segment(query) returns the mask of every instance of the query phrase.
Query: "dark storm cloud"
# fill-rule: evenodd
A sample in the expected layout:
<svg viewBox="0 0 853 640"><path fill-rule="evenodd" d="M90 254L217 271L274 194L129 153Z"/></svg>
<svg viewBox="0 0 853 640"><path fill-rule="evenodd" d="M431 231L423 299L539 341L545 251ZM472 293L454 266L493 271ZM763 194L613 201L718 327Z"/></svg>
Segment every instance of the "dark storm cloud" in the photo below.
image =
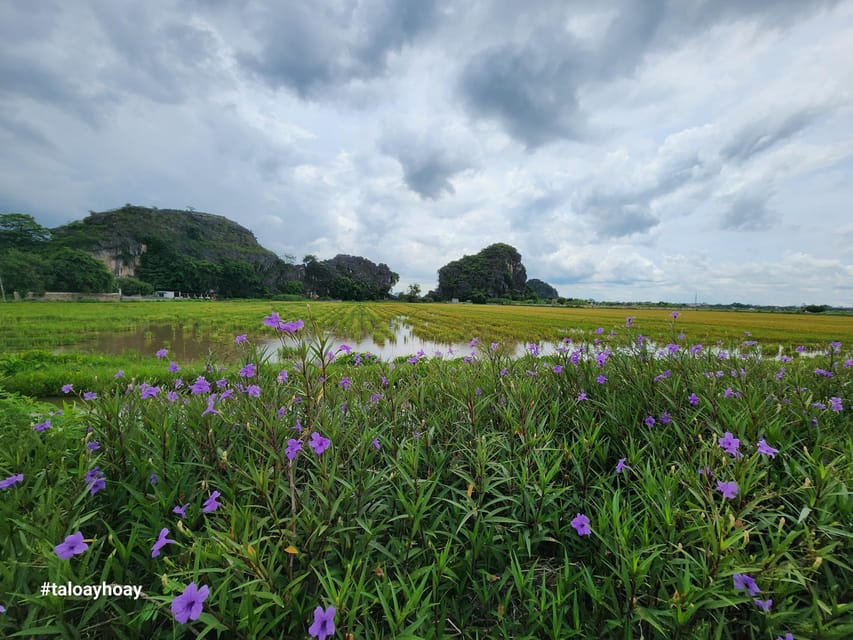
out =
<svg viewBox="0 0 853 640"><path fill-rule="evenodd" d="M112 59L102 66L97 80L132 96L141 96L155 102L167 104L182 103L192 96L206 93L216 85L216 77L221 75L222 63L217 57L216 44L212 33L192 24L192 16L187 14L150 11L147 5L126 6L108 3L96 13L96 18L113 54Z"/></svg>
<svg viewBox="0 0 853 640"><path fill-rule="evenodd" d="M461 93L469 110L478 116L497 120L510 136L522 142L529 148L535 148L553 139L578 137L585 126L578 108L576 89L580 81L576 58L580 53L568 39L555 45L549 32L534 35L525 45L510 44L502 45L486 50L469 61L462 73L460 80Z"/></svg>
<svg viewBox="0 0 853 640"><path fill-rule="evenodd" d="M473 162L465 156L460 143L453 140L452 135L445 131L434 131L431 127L429 132L423 133L406 130L386 130L379 144L379 149L399 162L402 168L404 181L410 189L424 199L438 200L443 194L453 195L455 190L450 180L454 175L473 166Z"/></svg>
<svg viewBox="0 0 853 640"><path fill-rule="evenodd" d="M399 50L432 27L438 19L438 2L395 2L391 0L377 0L372 2L346 2L336 7L312 3L295 2L284 8L275 4L257 10L255 18L260 21L257 34L260 39L260 51L240 53L237 57L243 65L272 85L288 87L302 97L314 97L333 84L344 84L357 79L370 79L384 73L389 55Z"/></svg>
<svg viewBox="0 0 853 640"><path fill-rule="evenodd" d="M598 34L589 34L591 42L580 43L564 26L584 6L565 4L527 5L528 12L537 11L537 26L523 42L507 42L489 46L469 59L461 70L457 90L471 117L496 120L507 133L530 149L561 139L580 140L591 136L585 112L581 107L581 94L586 87L607 82L630 74L643 64L648 54L675 47L719 23L745 19L762 21L775 28L783 28L794 23L803 13L814 13L835 1L806 3L790 0L752 2L707 0L699 3L625 0L592 6L600 10L616 9L615 17ZM512 20L519 7L515 4L505 17Z"/></svg>
<svg viewBox="0 0 853 640"><path fill-rule="evenodd" d="M67 114L72 114L91 126L97 126L106 104L111 99L103 93L96 92L82 84L72 76L59 70L50 69L38 60L0 50L0 100L7 104L18 103L17 109L23 121L24 114L30 111L27 105L21 105L22 99L28 99L37 104L45 104Z"/></svg>
<svg viewBox="0 0 853 640"><path fill-rule="evenodd" d="M0 109L0 129L17 142L29 143L33 145L41 152L54 150L55 146L38 128L8 112L7 114L6 109Z"/></svg>
<svg viewBox="0 0 853 640"><path fill-rule="evenodd" d="M768 207L767 202L770 194L760 192L753 190L740 193L729 199L725 210L721 218L720 225L722 229L737 231L764 231L775 225L774 215Z"/></svg>
<svg viewBox="0 0 853 640"><path fill-rule="evenodd" d="M629 203L621 202L616 199L601 199L588 204L582 212L597 236L604 238L620 238L648 232L660 222L658 218L651 213L648 205L640 202Z"/></svg>

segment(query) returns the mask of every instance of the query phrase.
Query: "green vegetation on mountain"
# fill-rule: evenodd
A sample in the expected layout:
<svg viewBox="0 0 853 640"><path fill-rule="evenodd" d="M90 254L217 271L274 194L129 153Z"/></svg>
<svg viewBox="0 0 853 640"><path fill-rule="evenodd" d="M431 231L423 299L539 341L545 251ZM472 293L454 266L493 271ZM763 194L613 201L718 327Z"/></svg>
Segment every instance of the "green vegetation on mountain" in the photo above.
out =
<svg viewBox="0 0 853 640"><path fill-rule="evenodd" d="M437 294L439 299L446 300L456 299L483 302L488 298L526 298L525 286L527 278L525 268L521 262L521 256L514 247L501 243L496 243L471 256L465 256L442 267L438 272L438 287Z"/></svg>
<svg viewBox="0 0 853 640"><path fill-rule="evenodd" d="M534 278L527 280L526 286L539 298L545 300L552 300L559 297L559 293L554 287L539 279Z"/></svg>
<svg viewBox="0 0 853 640"><path fill-rule="evenodd" d="M174 291L193 296L215 295L230 298L249 298L283 294L358 300L382 299L388 296L398 277L387 265L374 263L362 257L339 255L329 260L318 261L315 257L301 265L292 264L259 245L252 232L225 217L201 212L128 206L104 212L92 212L85 218L51 230L44 228L27 214L0 214L0 281L7 292L43 294L46 290L92 293L121 290L126 295L147 295L156 290Z"/></svg>

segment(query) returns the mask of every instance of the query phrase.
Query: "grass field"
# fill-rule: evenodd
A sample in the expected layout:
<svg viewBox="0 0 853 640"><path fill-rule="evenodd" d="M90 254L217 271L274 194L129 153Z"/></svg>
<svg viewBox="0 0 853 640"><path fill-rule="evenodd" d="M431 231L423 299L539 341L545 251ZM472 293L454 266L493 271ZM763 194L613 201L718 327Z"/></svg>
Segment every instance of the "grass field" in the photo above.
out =
<svg viewBox="0 0 853 640"><path fill-rule="evenodd" d="M184 314L171 322L208 322L230 346L240 334L238 360L170 363L170 357L137 359L28 351L0 355L0 448L0 637L120 638L154 640L184 638L558 639L583 638L847 639L853 636L853 499L853 354L841 331L815 340L810 355L750 343L786 324L762 325L763 314L722 314L728 334L711 334L701 312L637 311L629 328L623 311L421 305L311 304L318 325L341 332L368 331L402 314L449 339L472 341L471 350L453 357L409 357L389 363L346 351L339 342L269 316L274 305L157 303L153 305L21 305L17 322L35 309L58 336L107 325L106 314L127 314L120 322L147 322L157 314ZM138 599L67 597L39 592L44 584L135 585L144 595ZM554 354L510 357L497 343L522 334L529 341L569 338ZM253 345L257 338L278 334L289 348L281 362L266 361ZM62 410L10 392L9 382L66 398ZM274 306L284 321L306 318L304 305ZM710 349L713 338L738 350Z"/></svg>
<svg viewBox="0 0 853 640"><path fill-rule="evenodd" d="M853 320L852 316L710 311L689 308L679 309L680 317L674 322L670 309L570 308L531 306L412 304L391 302L369 303L237 301L233 302L168 301L162 302L88 303L0 303L0 349L10 351L78 344L90 340L98 333L132 331L152 323L173 325L177 331L188 326L217 338L226 338L238 331L261 336L260 318L275 310L283 316L310 318L323 330L333 331L340 338L373 337L378 343L393 337L390 322L404 316L417 336L439 342L466 342L475 336L501 341L559 341L565 337L589 336L599 326L608 331L624 327L626 317L632 315L646 337L661 343L669 342L683 331L694 341L713 345L718 339L727 347L744 339L745 332L764 344L789 348L799 345L818 347L833 341L853 342Z"/></svg>

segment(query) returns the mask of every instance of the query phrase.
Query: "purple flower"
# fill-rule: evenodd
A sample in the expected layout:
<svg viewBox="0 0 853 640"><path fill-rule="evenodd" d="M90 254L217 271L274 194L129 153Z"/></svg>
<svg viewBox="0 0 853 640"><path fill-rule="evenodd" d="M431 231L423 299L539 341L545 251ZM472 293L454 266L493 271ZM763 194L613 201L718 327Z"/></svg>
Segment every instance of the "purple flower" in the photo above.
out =
<svg viewBox="0 0 853 640"><path fill-rule="evenodd" d="M221 495L219 491L214 491L206 501L204 502L202 511L205 513L210 513L216 511L222 504L216 500Z"/></svg>
<svg viewBox="0 0 853 640"><path fill-rule="evenodd" d="M495 351L498 349L499 345L497 342L491 342L490 347L491 351Z"/></svg>
<svg viewBox="0 0 853 640"><path fill-rule="evenodd" d="M644 421L644 424L649 427L654 427L656 423L655 417L651 416L647 416Z"/></svg>
<svg viewBox="0 0 853 640"><path fill-rule="evenodd" d="M578 513L575 518L571 521L571 525L577 532L579 536L591 535L590 520L586 514Z"/></svg>
<svg viewBox="0 0 853 640"><path fill-rule="evenodd" d="M766 613L768 613L772 607L773 601L772 599L762 600L758 599L754 599L754 603L761 609Z"/></svg>
<svg viewBox="0 0 853 640"><path fill-rule="evenodd" d="M794 637L792 633L786 633L784 637L779 636L774 640L794 640Z"/></svg>
<svg viewBox="0 0 853 640"><path fill-rule="evenodd" d="M65 394L71 393L73 390L73 384L66 384L61 387L62 392Z"/></svg>
<svg viewBox="0 0 853 640"><path fill-rule="evenodd" d="M725 482L721 481L717 481L717 488L722 494L725 499L732 499L738 494L739 488L735 481Z"/></svg>
<svg viewBox="0 0 853 640"><path fill-rule="evenodd" d="M168 349L163 348L159 350L155 354L157 358L166 358L168 353Z"/></svg>
<svg viewBox="0 0 853 640"><path fill-rule="evenodd" d="M311 637L321 640L326 640L326 638L334 635L335 631L335 625L334 621L336 610L334 606L330 606L324 611L322 607L317 606L314 611L314 620L308 631Z"/></svg>
<svg viewBox="0 0 853 640"><path fill-rule="evenodd" d="M632 468L626 464L625 465L626 459L627 458L620 458L616 466L616 473L621 473L625 469L632 470Z"/></svg>
<svg viewBox="0 0 853 640"><path fill-rule="evenodd" d="M173 403L177 401L179 397L178 393L176 391L172 390L167 393L167 400L171 403Z"/></svg>
<svg viewBox="0 0 853 640"><path fill-rule="evenodd" d="M843 403L841 397L830 397L830 407L832 411L837 412L841 412L843 409Z"/></svg>
<svg viewBox="0 0 853 640"><path fill-rule="evenodd" d="M664 412L660 417L659 415L659 419L662 424L668 424L672 423L672 419L670 413L668 412Z"/></svg>
<svg viewBox="0 0 853 640"><path fill-rule="evenodd" d="M375 449L379 450L381 447L380 442L378 438L374 438L372 441L372 445L373 445Z"/></svg>
<svg viewBox="0 0 853 640"><path fill-rule="evenodd" d="M304 327L304 323L300 318L299 320L283 323L285 322L280 322L278 327L279 331L285 332L291 334L293 334Z"/></svg>
<svg viewBox="0 0 853 640"><path fill-rule="evenodd" d="M166 537L170 531L166 528L162 528L157 539L152 548L151 555L152 558L160 555L160 549L167 544L171 544L176 542L175 540L169 539Z"/></svg>
<svg viewBox="0 0 853 640"><path fill-rule="evenodd" d="M553 370L554 373L558 374L562 372L563 371L563 367L561 365L557 364L558 365L554 365Z"/></svg>
<svg viewBox="0 0 853 640"><path fill-rule="evenodd" d="M318 432L313 432L311 435L311 440L309 443L310 445L318 456L320 455L328 449L331 443L330 439L324 437Z"/></svg>
<svg viewBox="0 0 853 640"><path fill-rule="evenodd" d="M158 481L157 475L154 473L152 473L149 478L150 482L152 485L156 485Z"/></svg>
<svg viewBox="0 0 853 640"><path fill-rule="evenodd" d="M190 620L194 620L198 619L202 612L204 600L208 597L209 587L205 585L198 589L195 582L191 582L180 595L174 598L171 604L171 609L177 621L181 624L185 624Z"/></svg>
<svg viewBox="0 0 853 640"><path fill-rule="evenodd" d="M119 369L114 375L114 379L118 379L126 377L125 376L125 374L123 370Z"/></svg>
<svg viewBox="0 0 853 640"><path fill-rule="evenodd" d="M634 316L628 316L626 319L625 323L625 327L631 327L633 324L634 320Z"/></svg>
<svg viewBox="0 0 853 640"><path fill-rule="evenodd" d="M47 419L42 422L37 424L33 426L34 431L38 432L42 432L50 428L51 428L51 419Z"/></svg>
<svg viewBox="0 0 853 640"><path fill-rule="evenodd" d="M753 597L760 593L760 590L755 580L750 576L746 574L733 574L733 578L734 588L737 590L748 590L749 594Z"/></svg>
<svg viewBox="0 0 853 640"><path fill-rule="evenodd" d="M473 338L472 339L469 344L469 347L472 348L476 347L479 341L477 337Z"/></svg>
<svg viewBox="0 0 853 640"><path fill-rule="evenodd" d="M0 489L4 490L13 486L20 482L22 482L24 477L23 474L17 474L8 477L0 481Z"/></svg>
<svg viewBox="0 0 853 640"><path fill-rule="evenodd" d="M582 390L577 397L577 401L579 402L587 400L588 398L587 394Z"/></svg>
<svg viewBox="0 0 853 640"><path fill-rule="evenodd" d="M599 375L596 379L597 383L601 385L606 384L607 380L606 376L602 375Z"/></svg>
<svg viewBox="0 0 853 640"><path fill-rule="evenodd" d="M211 389L210 384L203 376L199 376L196 380L191 386L190 388L193 395L197 395L205 393L209 393Z"/></svg>
<svg viewBox="0 0 853 640"><path fill-rule="evenodd" d="M290 461L294 460L298 454L299 451L302 450L302 442L297 439L289 439L285 451L287 457Z"/></svg>
<svg viewBox="0 0 853 640"><path fill-rule="evenodd" d="M149 399L156 397L160 390L160 387L152 386L145 384L141 389L140 398L144 400Z"/></svg>
<svg viewBox="0 0 853 640"><path fill-rule="evenodd" d="M338 349L338 352L342 351L346 354L349 355L351 352L351 348L349 345L345 344L341 344Z"/></svg>
<svg viewBox="0 0 853 640"><path fill-rule="evenodd" d="M739 451L740 441L739 439L734 437L732 433L727 431L719 441L719 446L730 455L734 457L738 457L741 455Z"/></svg>
<svg viewBox="0 0 853 640"><path fill-rule="evenodd" d="M97 393L88 391L83 394L83 400L86 401L94 400L98 398L98 397Z"/></svg>
<svg viewBox="0 0 853 640"><path fill-rule="evenodd" d="M700 401L699 397L694 393L691 393L688 397L688 402L692 405L696 406L699 405Z"/></svg>
<svg viewBox="0 0 853 640"><path fill-rule="evenodd" d="M256 365L252 363L248 363L242 368L240 370L238 375L241 377L250 378L256 376Z"/></svg>
<svg viewBox="0 0 853 640"><path fill-rule="evenodd" d="M6 612L6 608L1 604L0 605L0 614L4 613Z"/></svg>
<svg viewBox="0 0 853 640"><path fill-rule="evenodd" d="M500 372L500 376L503 377L507 375L508 375L508 370L505 366Z"/></svg>
<svg viewBox="0 0 853 640"><path fill-rule="evenodd" d="M239 344L248 342L247 334L241 334L236 336L235 337L235 343Z"/></svg>
<svg viewBox="0 0 853 640"><path fill-rule="evenodd" d="M180 516L180 518L186 518L186 510L189 506L188 502L187 504L175 506L172 510L172 512Z"/></svg>
<svg viewBox="0 0 853 640"><path fill-rule="evenodd" d="M352 384L351 379L348 377L342 377L339 384L341 388L345 390L349 390L351 388Z"/></svg>
<svg viewBox="0 0 853 640"><path fill-rule="evenodd" d="M383 394L379 393L375 393L371 395L370 400L371 403L374 404L378 402L384 397Z"/></svg>
<svg viewBox="0 0 853 640"><path fill-rule="evenodd" d="M246 393L250 396L256 398L260 396L261 392L261 388L257 385L249 385L246 390Z"/></svg>
<svg viewBox="0 0 853 640"><path fill-rule="evenodd" d="M676 311L671 312L671 316L673 319L677 319L680 315L680 313Z"/></svg>
<svg viewBox="0 0 853 640"><path fill-rule="evenodd" d="M180 366L176 363L177 362L171 361L168 367L168 370L173 373L174 373L180 370Z"/></svg>
<svg viewBox="0 0 853 640"><path fill-rule="evenodd" d="M66 560L71 558L72 556L84 553L88 549L88 545L84 541L83 533L79 532L70 535L65 538L64 542L54 547L54 551L60 559Z"/></svg>
<svg viewBox="0 0 853 640"><path fill-rule="evenodd" d="M90 451L96 451L100 449L100 445L98 441L96 440L92 440L88 442L87 443L87 449Z"/></svg>
<svg viewBox="0 0 853 640"><path fill-rule="evenodd" d="M765 439L761 439L758 443L757 448L757 452L761 454L768 455L772 458L776 456L774 455L780 451L772 447L766 443Z"/></svg>
<svg viewBox="0 0 853 640"><path fill-rule="evenodd" d="M106 488L105 478L103 473L97 466L87 472L84 479L90 492L90 495L94 495L100 491Z"/></svg>

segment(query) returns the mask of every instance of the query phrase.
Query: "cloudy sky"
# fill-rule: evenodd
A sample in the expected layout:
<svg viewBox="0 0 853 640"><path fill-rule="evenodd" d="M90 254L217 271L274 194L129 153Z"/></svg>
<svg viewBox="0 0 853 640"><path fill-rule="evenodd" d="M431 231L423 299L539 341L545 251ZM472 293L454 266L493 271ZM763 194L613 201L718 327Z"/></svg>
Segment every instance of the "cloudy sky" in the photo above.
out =
<svg viewBox="0 0 853 640"><path fill-rule="evenodd" d="M437 1L337 0L327 2L214 0L144 2L9 0L0 3L0 212L27 212L49 228L127 203L178 209L189 207L227 216L253 231L261 244L283 255L351 253L386 263L401 275L399 290L417 281L424 291L436 287L439 266L498 241L517 247L530 276L548 281L564 296L601 299L853 305L853 2L806 0Z"/></svg>

